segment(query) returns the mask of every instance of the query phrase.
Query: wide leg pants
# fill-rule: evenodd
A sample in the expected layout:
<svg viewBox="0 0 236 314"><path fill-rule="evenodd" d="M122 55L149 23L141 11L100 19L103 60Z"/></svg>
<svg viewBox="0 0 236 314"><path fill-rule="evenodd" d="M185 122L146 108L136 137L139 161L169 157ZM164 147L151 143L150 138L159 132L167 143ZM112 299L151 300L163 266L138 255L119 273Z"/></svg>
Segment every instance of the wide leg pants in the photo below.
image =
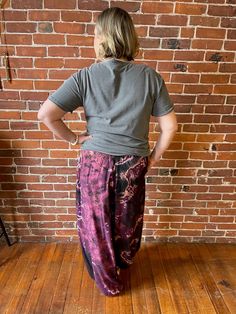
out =
<svg viewBox="0 0 236 314"><path fill-rule="evenodd" d="M125 268L132 264L134 256L139 249L142 235L145 194L145 175L147 171L148 158L139 156L128 155L122 156L114 156L94 151L82 150L81 155L78 161L76 195L77 219L78 233L84 258L89 274L95 281L102 293L106 295L115 295L120 293L124 287L119 277L118 268Z"/></svg>

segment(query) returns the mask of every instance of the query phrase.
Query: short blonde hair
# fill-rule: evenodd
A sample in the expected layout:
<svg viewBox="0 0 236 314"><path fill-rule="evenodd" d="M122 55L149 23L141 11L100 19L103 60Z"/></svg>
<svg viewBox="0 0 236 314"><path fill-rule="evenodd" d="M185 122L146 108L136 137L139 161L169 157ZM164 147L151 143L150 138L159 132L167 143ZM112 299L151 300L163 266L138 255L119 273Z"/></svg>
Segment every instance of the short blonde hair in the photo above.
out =
<svg viewBox="0 0 236 314"><path fill-rule="evenodd" d="M122 9L117 7L113 7L105 10L99 15L96 24L96 28L98 35L102 36L103 39L100 45L99 54L101 58L113 57L118 58L125 58L130 61L134 59L138 53L139 47L138 38L134 26L133 22L129 13Z"/></svg>

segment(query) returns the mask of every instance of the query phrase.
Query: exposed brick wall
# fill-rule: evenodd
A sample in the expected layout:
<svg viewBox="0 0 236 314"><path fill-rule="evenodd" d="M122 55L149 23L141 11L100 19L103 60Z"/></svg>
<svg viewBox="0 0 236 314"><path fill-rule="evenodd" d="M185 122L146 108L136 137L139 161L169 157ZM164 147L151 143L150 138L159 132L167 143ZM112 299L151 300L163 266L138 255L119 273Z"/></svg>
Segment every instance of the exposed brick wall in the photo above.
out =
<svg viewBox="0 0 236 314"><path fill-rule="evenodd" d="M0 176L1 186L0 197L1 215L5 222L9 234L23 241L77 240L75 205L75 176L77 151L66 143L55 138L42 123L37 122L37 111L50 92L57 88L70 74L94 62L93 39L94 20L100 11L110 6L121 6L131 13L140 37L141 49L137 62L144 62L160 72L166 81L170 93L174 102L179 124L179 130L173 142L156 169L152 169L147 178L147 191L144 229L143 236L145 240L176 241L236 242L236 198L235 194L236 172L236 117L236 65L235 61L236 39L236 0L135 1L61 0L9 0L4 2L2 30L1 39L7 43L12 81L7 83L3 57L1 58L0 129ZM72 130L83 131L85 127L83 112L80 110L72 114L67 114L65 118ZM158 126L153 120L150 125L150 142L153 146L158 134ZM0 49L2 57L5 51L5 44Z"/></svg>

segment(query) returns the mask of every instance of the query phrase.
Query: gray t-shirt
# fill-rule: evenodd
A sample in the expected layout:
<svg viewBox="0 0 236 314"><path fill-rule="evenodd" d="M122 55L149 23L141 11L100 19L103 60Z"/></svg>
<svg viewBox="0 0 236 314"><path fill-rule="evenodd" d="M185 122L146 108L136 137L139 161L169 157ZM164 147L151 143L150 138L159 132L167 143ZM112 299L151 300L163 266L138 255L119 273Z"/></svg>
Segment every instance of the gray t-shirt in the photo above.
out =
<svg viewBox="0 0 236 314"><path fill-rule="evenodd" d="M128 61L126 62L114 59L106 59L108 60L93 64L89 67L84 68L73 75L63 83L61 87L48 98L66 112L71 112L80 106L84 107L85 114L87 122L87 131L93 137L83 143L81 148L84 150L93 150L112 155L131 155L148 156L150 152L148 140L150 115L161 116L166 114L173 110L173 104L170 98L163 79L156 71L144 64L136 64Z"/></svg>

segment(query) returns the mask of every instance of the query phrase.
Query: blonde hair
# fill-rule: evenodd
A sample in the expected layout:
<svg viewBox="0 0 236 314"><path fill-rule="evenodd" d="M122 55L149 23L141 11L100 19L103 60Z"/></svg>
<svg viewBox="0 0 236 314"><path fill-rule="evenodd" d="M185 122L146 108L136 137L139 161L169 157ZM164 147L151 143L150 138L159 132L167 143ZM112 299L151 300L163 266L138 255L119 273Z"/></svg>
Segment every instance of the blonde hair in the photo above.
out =
<svg viewBox="0 0 236 314"><path fill-rule="evenodd" d="M102 41L100 44L99 55L101 58L114 57L119 59L121 58L125 58L129 61L134 59L138 53L139 47L138 38L134 26L133 22L129 14L124 10L120 8L116 7L112 7L105 10L99 15L96 24L96 28L98 35L102 36Z"/></svg>

